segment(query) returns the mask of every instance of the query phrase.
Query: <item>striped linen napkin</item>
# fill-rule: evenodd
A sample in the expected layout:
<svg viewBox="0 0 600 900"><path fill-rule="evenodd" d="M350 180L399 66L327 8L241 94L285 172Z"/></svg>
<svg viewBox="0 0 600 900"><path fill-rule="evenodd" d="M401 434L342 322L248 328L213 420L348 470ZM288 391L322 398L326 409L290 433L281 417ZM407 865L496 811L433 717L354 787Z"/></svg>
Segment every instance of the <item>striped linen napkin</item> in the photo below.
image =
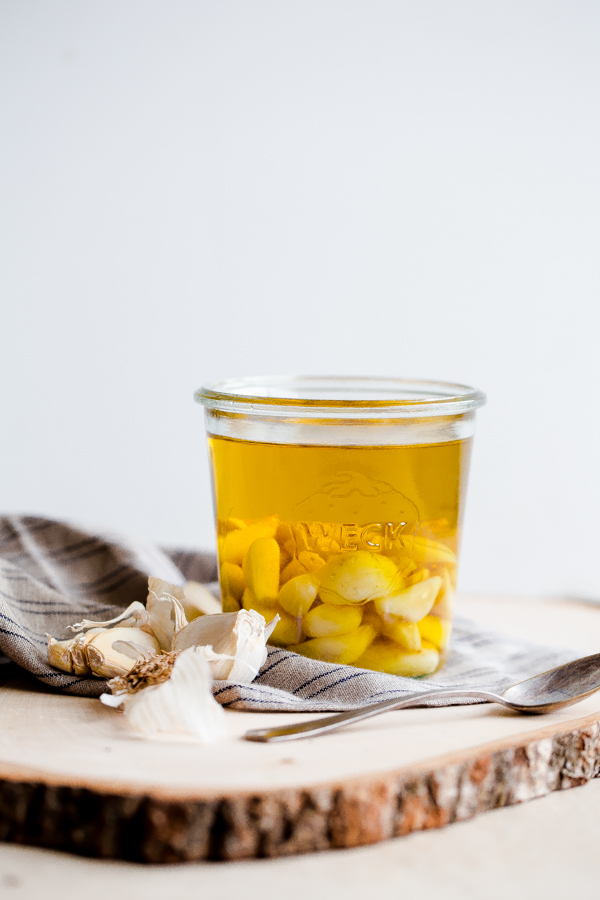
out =
<svg viewBox="0 0 600 900"><path fill-rule="evenodd" d="M70 675L50 667L46 657L47 632L62 640L71 636L65 626L82 619L108 620L134 600L145 602L149 574L183 586L186 580L202 581L218 592L216 560L211 553L166 551L142 541L92 532L57 521L31 516L0 516L0 652L34 675L43 683L70 694L97 697L107 689L103 679ZM333 711L350 709L421 690L424 705L438 705L426 696L437 688L478 688L499 691L525 678L575 658L577 654L561 649L542 647L480 628L476 623L457 616L449 659L442 670L427 678L413 679L311 660L280 648L270 647L267 660L252 685L216 681L212 692L224 707L236 709L294 711ZM454 701L440 701L441 706Z"/></svg>

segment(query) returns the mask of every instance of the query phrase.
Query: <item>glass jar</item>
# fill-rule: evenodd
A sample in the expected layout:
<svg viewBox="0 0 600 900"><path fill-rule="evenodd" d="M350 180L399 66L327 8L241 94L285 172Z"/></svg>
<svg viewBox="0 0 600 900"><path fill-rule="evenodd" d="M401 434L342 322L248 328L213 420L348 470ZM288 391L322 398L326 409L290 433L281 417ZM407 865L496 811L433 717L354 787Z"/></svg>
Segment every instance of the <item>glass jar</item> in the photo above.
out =
<svg viewBox="0 0 600 900"><path fill-rule="evenodd" d="M486 401L483 393L462 385L391 378L335 377L259 377L228 380L202 388L195 396L205 409L214 491L220 579L224 611L253 608L268 620L280 616L269 642L309 657L400 675L421 676L437 671L447 656L451 632L461 526L476 409Z"/></svg>

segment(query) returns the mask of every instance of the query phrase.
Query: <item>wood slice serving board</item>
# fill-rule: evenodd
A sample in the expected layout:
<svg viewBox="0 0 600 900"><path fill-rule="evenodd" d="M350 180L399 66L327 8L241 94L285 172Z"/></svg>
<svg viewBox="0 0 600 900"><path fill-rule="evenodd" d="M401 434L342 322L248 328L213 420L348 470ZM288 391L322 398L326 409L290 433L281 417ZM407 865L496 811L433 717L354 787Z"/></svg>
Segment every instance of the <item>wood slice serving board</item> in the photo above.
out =
<svg viewBox="0 0 600 900"><path fill-rule="evenodd" d="M137 738L120 714L94 700L57 695L20 678L0 687L0 840L27 843L106 858L121 858L159 863L186 860L270 857L367 844L468 818L491 808L510 805L584 783L600 774L600 693L567 710L541 717L522 717L491 704L391 712L332 734L287 744L256 744L239 739L247 729L306 719L308 715L228 712L229 737L213 745ZM571 646L582 655L600 650L600 609L568 602L475 598L463 601L462 611L490 625L539 637L539 641Z"/></svg>

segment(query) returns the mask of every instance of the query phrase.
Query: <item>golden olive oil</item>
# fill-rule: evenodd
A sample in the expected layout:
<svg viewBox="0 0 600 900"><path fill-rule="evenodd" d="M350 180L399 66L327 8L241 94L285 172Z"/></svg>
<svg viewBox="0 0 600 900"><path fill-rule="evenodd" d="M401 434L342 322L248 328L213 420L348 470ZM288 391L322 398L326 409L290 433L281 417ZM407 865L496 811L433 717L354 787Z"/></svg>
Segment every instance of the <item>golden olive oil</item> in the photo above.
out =
<svg viewBox="0 0 600 900"><path fill-rule="evenodd" d="M429 675L444 662L450 638L460 525L472 439L406 446L304 446L209 437L217 519L220 577L224 610L254 609L268 620L280 616L270 642L308 656L403 675Z"/></svg>

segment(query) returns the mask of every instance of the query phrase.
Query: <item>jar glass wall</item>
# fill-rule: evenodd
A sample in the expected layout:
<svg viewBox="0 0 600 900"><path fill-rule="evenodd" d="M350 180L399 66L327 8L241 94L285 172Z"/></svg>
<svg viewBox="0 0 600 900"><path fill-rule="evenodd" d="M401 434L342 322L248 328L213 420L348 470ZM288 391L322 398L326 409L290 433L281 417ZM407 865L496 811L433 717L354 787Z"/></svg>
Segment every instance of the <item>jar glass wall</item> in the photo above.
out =
<svg viewBox="0 0 600 900"><path fill-rule="evenodd" d="M269 621L276 613L280 618L269 642L310 657L402 675L419 676L437 671L447 656L451 632L462 519L476 409L486 401L482 393L461 385L393 379L304 378L246 378L204 387L195 396L205 407L214 491L220 577L224 611L255 609Z"/></svg>

